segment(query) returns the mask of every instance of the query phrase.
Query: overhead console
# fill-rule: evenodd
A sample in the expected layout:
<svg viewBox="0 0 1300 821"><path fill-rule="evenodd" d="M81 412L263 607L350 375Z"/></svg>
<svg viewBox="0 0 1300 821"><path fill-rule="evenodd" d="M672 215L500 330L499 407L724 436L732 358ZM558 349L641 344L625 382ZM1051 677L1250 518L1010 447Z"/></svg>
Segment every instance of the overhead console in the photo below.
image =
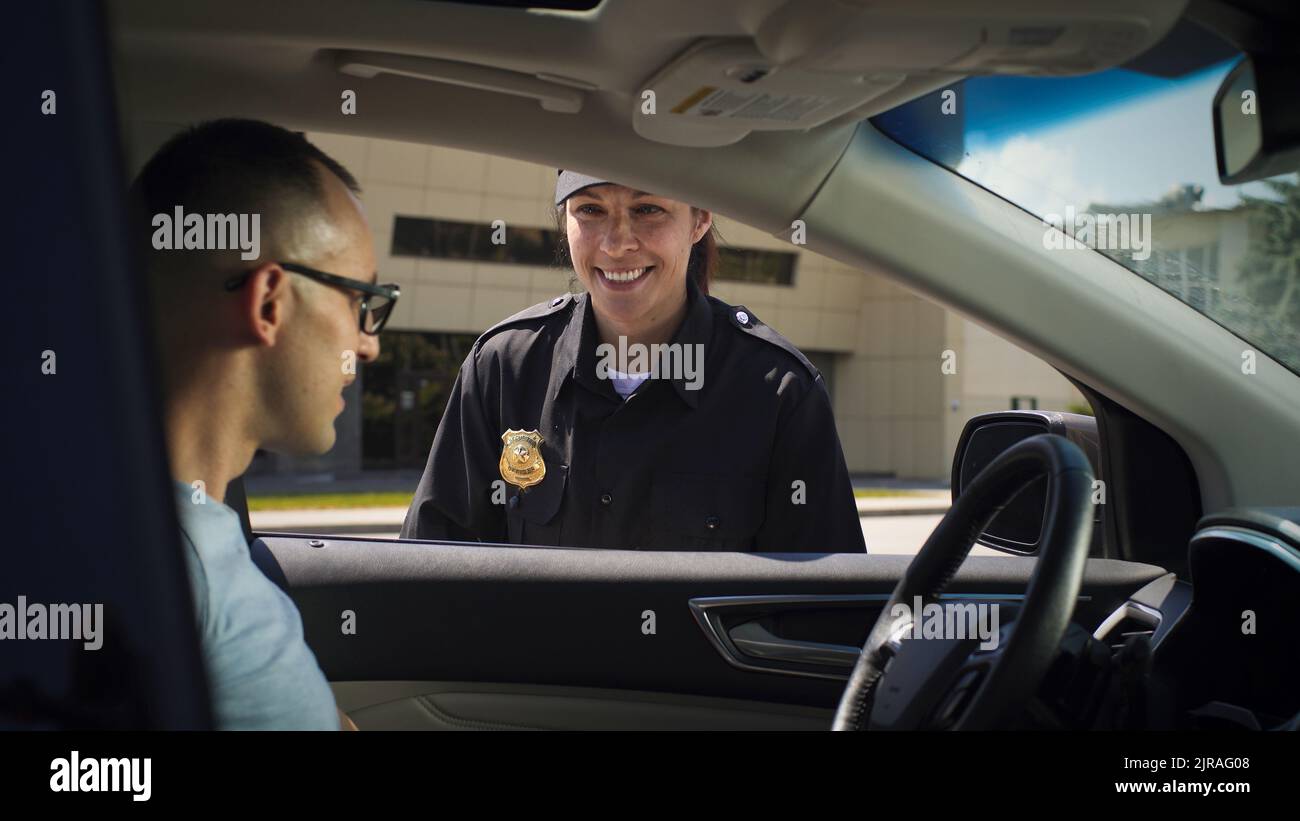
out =
<svg viewBox="0 0 1300 821"><path fill-rule="evenodd" d="M1039 2L970 3L966 0L948 0L919 4L912 0L790 0L763 20L754 38L707 39L694 45L645 82L634 109L634 126L640 135L660 142L691 146L715 146L735 143L754 130L806 130L850 114L864 119L901 102L891 92L910 79L995 74L1054 76L1092 73L1122 64L1155 45L1180 18L1187 0L1095 0L1089 3ZM645 90L654 91L654 106L645 105Z"/></svg>

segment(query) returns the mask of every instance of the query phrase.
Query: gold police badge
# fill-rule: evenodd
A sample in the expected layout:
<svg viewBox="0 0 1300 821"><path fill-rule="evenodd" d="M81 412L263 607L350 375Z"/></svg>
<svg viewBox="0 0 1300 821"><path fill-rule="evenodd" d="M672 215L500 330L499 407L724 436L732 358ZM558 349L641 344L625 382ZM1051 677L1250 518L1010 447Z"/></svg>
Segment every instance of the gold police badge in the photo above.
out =
<svg viewBox="0 0 1300 821"><path fill-rule="evenodd" d="M543 440L537 430L527 431L509 429L501 435L504 445L499 462L500 474L505 481L524 490L541 482L545 476L546 468L540 450L540 446Z"/></svg>

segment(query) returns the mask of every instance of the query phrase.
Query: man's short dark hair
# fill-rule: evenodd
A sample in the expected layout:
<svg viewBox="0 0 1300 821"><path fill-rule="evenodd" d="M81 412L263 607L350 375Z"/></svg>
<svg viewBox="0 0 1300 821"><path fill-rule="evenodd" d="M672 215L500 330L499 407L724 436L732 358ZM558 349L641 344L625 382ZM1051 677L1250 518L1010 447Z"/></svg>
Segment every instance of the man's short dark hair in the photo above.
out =
<svg viewBox="0 0 1300 821"><path fill-rule="evenodd" d="M264 229L272 239L281 223L308 212L317 212L324 208L325 188L315 161L343 182L353 193L360 194L360 186L352 173L311 143L300 133L264 122L242 119L222 119L198 124L170 138L148 161L131 186L130 195L137 239L147 245L153 230L149 222L154 214L171 213L178 204L188 213L262 213Z"/></svg>

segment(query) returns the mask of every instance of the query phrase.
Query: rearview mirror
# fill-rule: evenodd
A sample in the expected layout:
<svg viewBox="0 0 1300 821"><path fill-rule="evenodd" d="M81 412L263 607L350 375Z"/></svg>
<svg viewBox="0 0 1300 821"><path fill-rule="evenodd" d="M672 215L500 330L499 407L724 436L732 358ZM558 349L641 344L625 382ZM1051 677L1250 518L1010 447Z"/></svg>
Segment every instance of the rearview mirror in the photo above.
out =
<svg viewBox="0 0 1300 821"><path fill-rule="evenodd" d="M1295 98L1295 89L1300 86L1300 62L1247 56L1225 77L1214 99L1212 110L1219 178L1223 184L1243 183L1300 169L1300 107Z"/></svg>
<svg viewBox="0 0 1300 821"><path fill-rule="evenodd" d="M1095 417L1085 415L1046 411L1005 411L978 415L968 420L956 447L952 467L951 490L954 503L979 473L1005 451L1023 439L1045 433L1063 436L1079 446L1087 456L1096 478L1101 479L1099 441ZM989 524L976 541L1002 551L1023 555L1035 555L1039 549L1046 508L1046 478L1034 481L1018 494ZM1104 533L1102 525L1104 503L1097 503L1094 520L1093 539L1090 555L1101 556ZM1104 502L1104 485L1101 488L1100 502Z"/></svg>

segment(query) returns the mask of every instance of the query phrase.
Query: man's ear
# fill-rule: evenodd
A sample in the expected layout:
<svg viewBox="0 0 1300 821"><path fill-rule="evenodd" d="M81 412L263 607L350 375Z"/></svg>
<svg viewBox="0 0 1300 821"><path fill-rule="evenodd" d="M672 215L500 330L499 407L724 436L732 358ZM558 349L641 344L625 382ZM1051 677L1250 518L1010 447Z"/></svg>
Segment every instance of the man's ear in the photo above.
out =
<svg viewBox="0 0 1300 821"><path fill-rule="evenodd" d="M696 218L695 229L692 236L692 245L702 239L712 226L712 216L711 211L701 209L696 210Z"/></svg>
<svg viewBox="0 0 1300 821"><path fill-rule="evenodd" d="M288 272L275 262L266 262L253 271L243 288L237 292L240 300L239 311L241 330L261 345L272 346L283 329L292 295Z"/></svg>

